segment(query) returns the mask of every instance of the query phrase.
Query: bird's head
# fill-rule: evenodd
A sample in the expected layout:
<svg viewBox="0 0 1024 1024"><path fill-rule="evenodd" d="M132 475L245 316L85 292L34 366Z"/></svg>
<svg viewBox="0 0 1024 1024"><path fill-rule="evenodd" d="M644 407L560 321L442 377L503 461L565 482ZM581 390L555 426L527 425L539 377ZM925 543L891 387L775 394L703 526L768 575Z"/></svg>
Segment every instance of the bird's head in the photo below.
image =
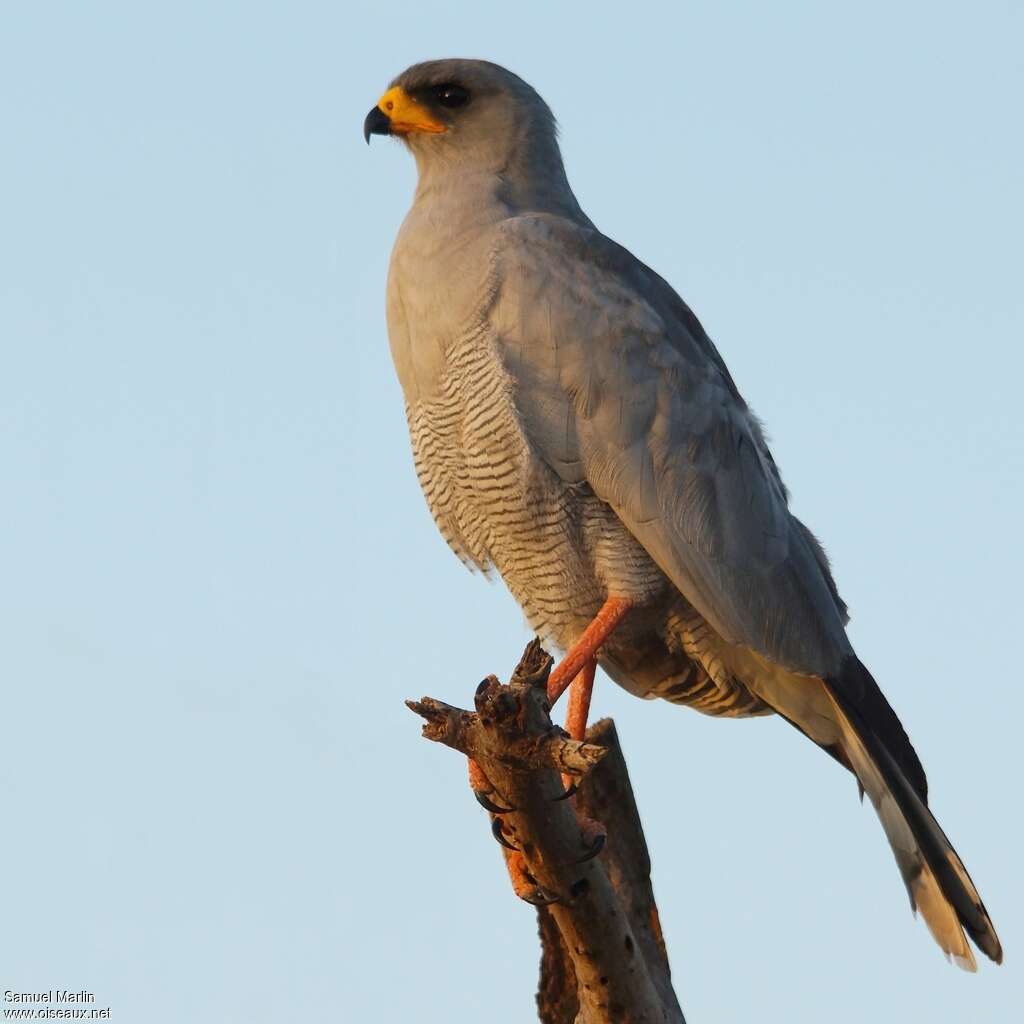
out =
<svg viewBox="0 0 1024 1024"><path fill-rule="evenodd" d="M490 170L502 174L514 173L517 168L532 172L561 170L554 117L546 103L530 85L508 70L490 62L467 59L446 59L415 64L397 77L365 118L363 132L368 143L372 134L398 136L415 155L421 176L450 168Z"/></svg>

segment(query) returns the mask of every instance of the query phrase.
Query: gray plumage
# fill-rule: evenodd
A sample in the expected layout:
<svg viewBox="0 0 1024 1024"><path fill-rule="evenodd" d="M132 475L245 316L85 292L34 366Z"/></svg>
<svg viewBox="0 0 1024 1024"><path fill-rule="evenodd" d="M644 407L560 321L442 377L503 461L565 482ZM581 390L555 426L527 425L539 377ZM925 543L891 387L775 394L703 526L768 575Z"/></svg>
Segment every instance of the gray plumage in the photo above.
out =
<svg viewBox="0 0 1024 1024"><path fill-rule="evenodd" d="M468 565L499 572L536 631L563 648L571 646L608 596L629 598L635 606L602 650L601 665L618 683L641 697L662 697L721 717L779 713L855 773L877 809L911 896L943 950L965 968L975 964L961 926L992 959L1001 959L999 941L966 871L927 808L925 774L898 719L845 636L846 612L820 544L788 510L786 490L759 426L699 321L665 281L594 227L579 207L566 179L550 110L532 88L505 69L480 61L447 60L413 66L392 83L439 128L404 135L420 171L415 199L395 243L386 296L393 359L403 389L416 469L430 509L445 539ZM440 89L450 83L465 91L465 102L449 108Z"/></svg>

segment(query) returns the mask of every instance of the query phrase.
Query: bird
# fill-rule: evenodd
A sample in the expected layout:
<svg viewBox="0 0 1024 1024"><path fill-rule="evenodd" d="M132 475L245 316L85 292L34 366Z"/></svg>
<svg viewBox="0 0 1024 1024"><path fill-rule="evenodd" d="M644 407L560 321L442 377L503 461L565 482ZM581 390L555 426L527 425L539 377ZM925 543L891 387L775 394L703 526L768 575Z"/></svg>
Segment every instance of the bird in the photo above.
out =
<svg viewBox="0 0 1024 1024"><path fill-rule="evenodd" d="M789 495L759 423L699 320L668 282L597 228L577 203L565 171L553 112L535 89L511 71L483 60L443 59L414 64L395 78L364 120L363 137L394 136L412 153L419 174L414 197L393 245L386 288L386 320L392 359L402 389L415 470L437 528L457 556L474 570L499 573L535 632L567 653L548 680L552 700L570 686L569 732L577 736L585 723L596 663L625 690L723 718L778 714L851 772L877 812L911 900L946 957L968 971L977 967L968 939L997 964L1003 959L1000 941L970 875L929 809L926 774L905 729L846 634L848 615L823 546L788 507Z"/></svg>

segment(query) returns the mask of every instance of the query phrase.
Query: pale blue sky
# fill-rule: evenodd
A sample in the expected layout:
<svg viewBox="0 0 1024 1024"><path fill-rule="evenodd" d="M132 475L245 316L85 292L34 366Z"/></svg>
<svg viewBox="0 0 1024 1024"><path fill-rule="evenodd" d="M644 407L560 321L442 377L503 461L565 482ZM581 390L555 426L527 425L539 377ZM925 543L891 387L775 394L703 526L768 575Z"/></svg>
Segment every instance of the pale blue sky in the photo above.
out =
<svg viewBox="0 0 1024 1024"><path fill-rule="evenodd" d="M930 775L935 810L972 871L1003 938L1008 964L969 977L946 965L908 904L881 830L844 772L780 721L715 722L680 708L636 701L601 679L595 712L616 716L647 828L661 913L681 1000L691 1022L1008 1021L1021 1011L1020 669L1022 452L1024 18L1019 3L550 4L342 3L40 3L8 5L0 20L0 470L4 498L0 536L0 989L89 988L120 1023L319 1021L515 1022L531 1019L537 959L532 910L511 897L486 819L465 789L461 759L423 740L402 699L427 692L463 704L482 675L510 670L529 634L503 587L468 575L439 540L417 488L384 332L383 295L387 255L413 189L413 164L396 144L362 145L361 120L391 77L414 60L453 55L485 57L510 66L538 87L559 116L570 179L590 217L672 281L699 314L768 429L799 513L825 540L853 615L852 637L904 720Z"/></svg>

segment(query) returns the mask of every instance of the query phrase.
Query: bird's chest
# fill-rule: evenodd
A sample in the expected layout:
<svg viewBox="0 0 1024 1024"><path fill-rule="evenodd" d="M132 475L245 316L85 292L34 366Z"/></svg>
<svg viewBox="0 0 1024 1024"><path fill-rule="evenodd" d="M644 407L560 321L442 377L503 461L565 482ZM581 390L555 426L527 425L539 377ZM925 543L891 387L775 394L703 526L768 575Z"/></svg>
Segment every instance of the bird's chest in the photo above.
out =
<svg viewBox="0 0 1024 1024"><path fill-rule="evenodd" d="M516 571L509 558L511 548L530 544L535 522L549 515L549 506L558 502L538 460L532 454L516 413L512 385L498 358L486 327L482 326L447 345L428 388L421 386L407 396L407 415L416 470L428 504L442 534L462 559L485 571L495 565L504 576L507 568Z"/></svg>
<svg viewBox="0 0 1024 1024"><path fill-rule="evenodd" d="M473 251L456 245L437 263L416 251L414 261L401 241L394 254L389 292L389 330L395 365L403 388L415 467L428 504L442 535L461 559L483 571L496 568L535 629L564 646L577 636L610 592L644 601L663 586L663 576L610 509L594 495L584 479L567 480L558 474L533 446L517 409L517 388L529 386L504 363L492 313L498 290L487 248Z"/></svg>
<svg viewBox="0 0 1024 1024"><path fill-rule="evenodd" d="M532 448L516 412L514 387L496 352L488 327L481 326L450 347L432 393L408 403L407 413L416 470L428 504L442 535L461 559L483 571L495 567L535 629L565 648L576 638L611 592L643 603L663 589L661 573L605 504L584 484L570 484L561 479Z"/></svg>

